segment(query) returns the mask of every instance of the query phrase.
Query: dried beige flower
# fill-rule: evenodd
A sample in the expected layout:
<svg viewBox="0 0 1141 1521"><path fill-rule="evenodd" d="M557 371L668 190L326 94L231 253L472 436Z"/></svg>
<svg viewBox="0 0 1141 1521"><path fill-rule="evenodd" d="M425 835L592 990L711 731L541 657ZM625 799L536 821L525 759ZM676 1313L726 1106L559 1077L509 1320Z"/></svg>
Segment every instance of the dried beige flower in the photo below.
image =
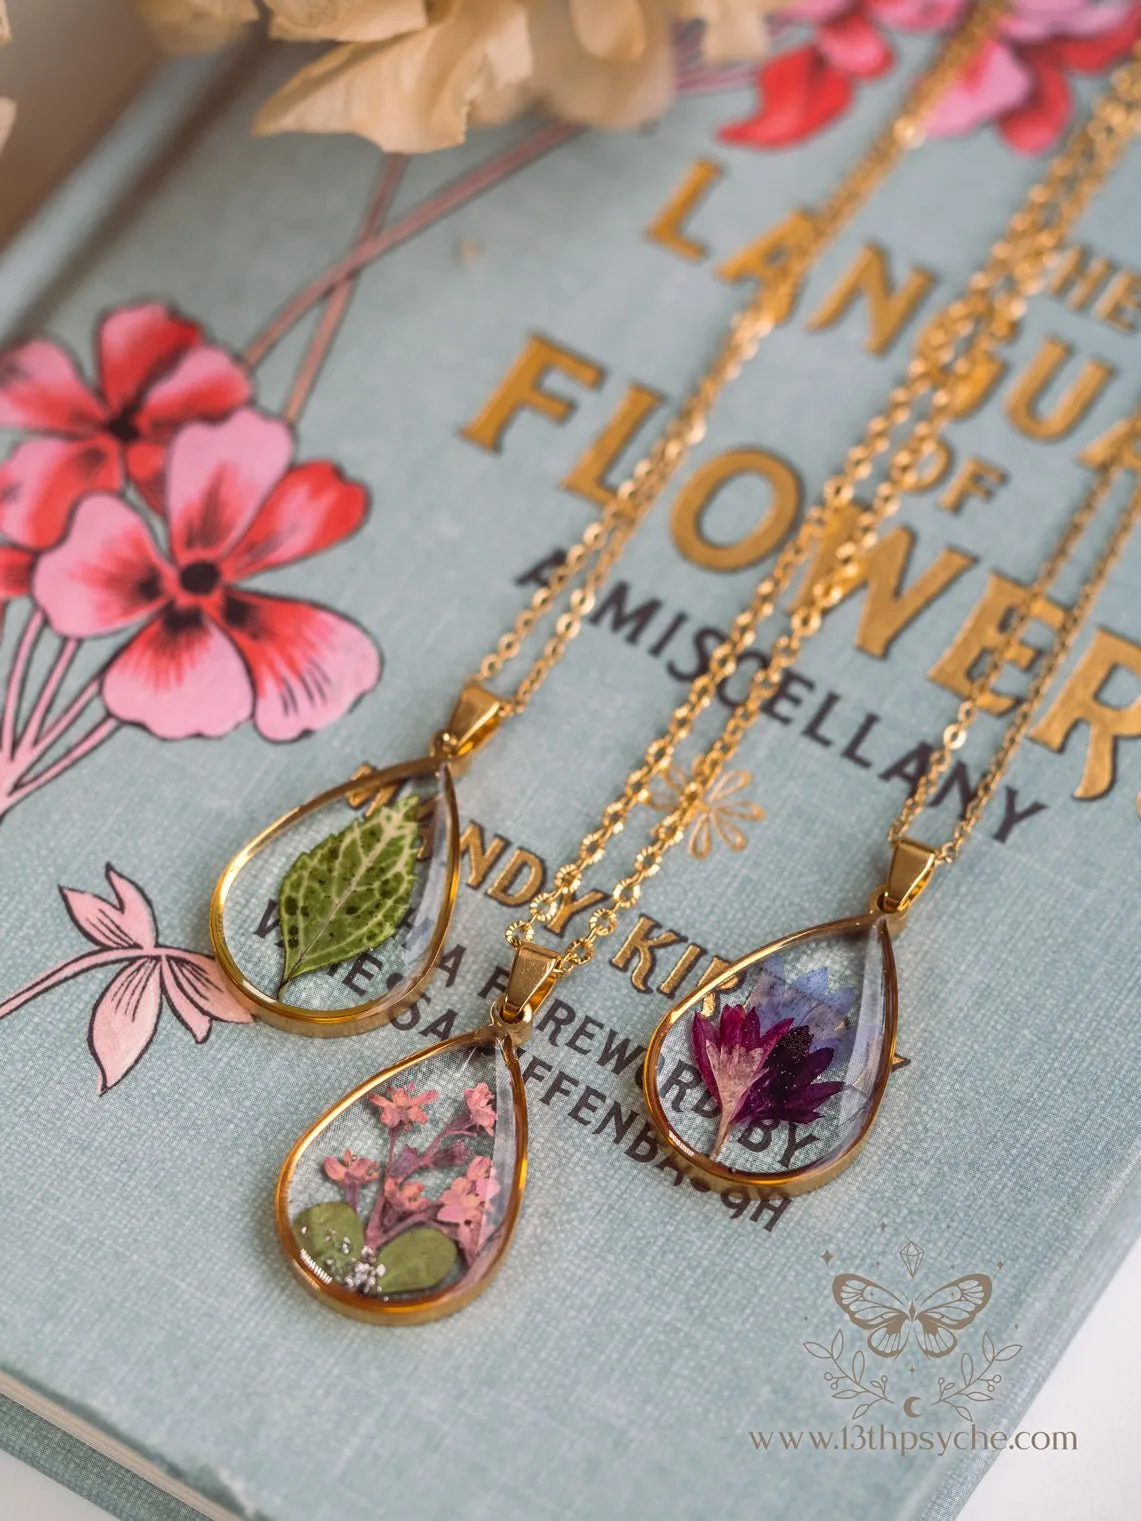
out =
<svg viewBox="0 0 1141 1521"><path fill-rule="evenodd" d="M176 54L206 52L226 45L237 38L248 25L258 19L258 10L254 0L137 0L140 11L161 45L167 51Z"/></svg>
<svg viewBox="0 0 1141 1521"><path fill-rule="evenodd" d="M2 151L11 133L15 121L17 109L15 101L0 96L0 151ZM11 31L6 9L5 0L0 0L0 46L11 42Z"/></svg>
<svg viewBox="0 0 1141 1521"><path fill-rule="evenodd" d="M455 145L463 140L472 107L484 93L498 93L528 79L533 64L525 6L518 0L449 0L432 6L433 20L389 41L366 44L350 43L333 49L302 70L264 104L255 121L255 131L356 132L392 152L417 152Z"/></svg>
<svg viewBox="0 0 1141 1521"><path fill-rule="evenodd" d="M537 103L583 124L617 127L636 126L659 117L673 97L675 75L669 35L674 21L703 21L705 55L712 60L759 57L767 44L763 17L779 0L266 0L272 37L288 41L327 41L338 44L294 76L266 102L256 118L255 131L355 132L389 151L420 152L461 143L469 123L500 122ZM257 14L251 0L138 0L165 45L184 52L230 39Z"/></svg>

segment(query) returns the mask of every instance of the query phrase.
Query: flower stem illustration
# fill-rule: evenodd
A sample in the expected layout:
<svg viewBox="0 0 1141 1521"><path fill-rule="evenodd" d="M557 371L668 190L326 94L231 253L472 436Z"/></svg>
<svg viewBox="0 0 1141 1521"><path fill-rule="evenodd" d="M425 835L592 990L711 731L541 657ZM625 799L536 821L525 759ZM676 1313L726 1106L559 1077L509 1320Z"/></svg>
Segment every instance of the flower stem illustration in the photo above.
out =
<svg viewBox="0 0 1141 1521"><path fill-rule="evenodd" d="M143 890L109 864L104 870L112 894L108 899L84 890L60 887L63 902L75 926L97 949L79 954L39 976L0 1002L0 1020L62 985L93 972L119 967L93 1006L87 1042L100 1071L99 1093L104 1093L121 1081L143 1056L154 1038L164 1002L200 1045L208 1039L215 1021L247 1024L251 1016L237 1004L211 958L186 949L160 944L154 910Z"/></svg>

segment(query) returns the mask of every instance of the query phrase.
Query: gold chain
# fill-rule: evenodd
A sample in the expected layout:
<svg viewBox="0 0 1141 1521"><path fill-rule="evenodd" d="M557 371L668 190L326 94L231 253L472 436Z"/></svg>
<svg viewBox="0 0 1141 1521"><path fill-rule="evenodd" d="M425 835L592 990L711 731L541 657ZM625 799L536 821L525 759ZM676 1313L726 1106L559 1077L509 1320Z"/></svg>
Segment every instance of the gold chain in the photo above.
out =
<svg viewBox="0 0 1141 1521"><path fill-rule="evenodd" d="M585 835L576 857L557 870L552 888L531 901L528 918L508 926L507 941L517 949L573 902L586 870L599 861L636 806L649 800L649 783L665 768L748 647L835 514L854 502L855 487L868 477L905 423L910 430L891 452L871 504L857 512L853 530L834 552L836 567L809 586L792 613L788 630L775 640L770 656L708 750L699 758L676 806L656 824L629 871L590 914L587 931L563 951L556 967L560 976L591 959L596 941L614 932L620 912L636 905L644 882L658 872L665 853L682 838L698 807L804 644L821 626L824 615L846 595L857 555L875 545L882 522L898 510L903 493L917 484L917 470L956 412L956 397L991 360L994 348L1015 338L1029 296L1039 288L1052 259L1141 126L1141 47L1139 43L1129 64L1116 70L1085 121L1074 130L968 284L966 294L951 302L920 337L903 383L892 390L886 407L869 422L863 440L848 451L843 468L825 483L821 496L761 582L662 733L652 741L618 797L604 809L599 827ZM911 421L922 403L926 414Z"/></svg>
<svg viewBox="0 0 1141 1521"><path fill-rule="evenodd" d="M1111 456L1098 470L1094 480L1032 584L1027 589L1004 636L960 704L955 720L944 731L940 748L932 755L928 768L888 831L889 844L896 845L925 807L940 777L946 772L955 751L963 747L970 726L1040 606L1124 468L1128 468L1132 451L1141 439L1141 413L1137 411ZM1066 657L1108 575L1123 550L1141 511L1141 489L1139 485L1120 515L1114 529L1071 608L1065 614L1040 669L1016 709L991 762L949 839L936 849L934 865L952 864L994 793L1056 671Z"/></svg>
<svg viewBox="0 0 1141 1521"><path fill-rule="evenodd" d="M911 87L902 107L827 199L813 211L799 211L788 220L777 243L766 251L766 275L754 296L732 319L712 362L650 448L543 586L538 589L470 679L482 684L492 680L520 653L526 641L575 580L581 576L541 651L513 694L503 700L503 717L520 713L561 658L595 605L598 593L634 532L706 429L708 418L722 391L756 353L761 340L790 315L802 283L817 260L908 151L923 140L925 119L935 102L993 32L1009 5L1009 0L978 0L962 26L946 41L932 64Z"/></svg>

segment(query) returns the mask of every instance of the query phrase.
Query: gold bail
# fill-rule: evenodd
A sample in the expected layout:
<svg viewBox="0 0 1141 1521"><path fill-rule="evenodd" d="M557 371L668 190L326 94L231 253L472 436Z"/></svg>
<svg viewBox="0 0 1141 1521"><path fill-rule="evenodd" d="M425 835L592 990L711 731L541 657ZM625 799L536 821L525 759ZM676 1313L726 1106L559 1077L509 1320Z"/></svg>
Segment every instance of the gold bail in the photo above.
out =
<svg viewBox="0 0 1141 1521"><path fill-rule="evenodd" d="M504 701L478 683L469 683L462 690L442 735L437 737L440 746L451 758L458 759L469 756L486 742L500 725L505 714Z"/></svg>
<svg viewBox="0 0 1141 1521"><path fill-rule="evenodd" d="M526 942L517 947L508 978L507 988L498 1010L498 1018L504 1025L517 1028L511 1031L514 1040L521 1041L527 1038L532 1018L558 983L560 975L559 967L560 953Z"/></svg>
<svg viewBox="0 0 1141 1521"><path fill-rule="evenodd" d="M887 881L878 898L879 906L888 913L903 913L909 908L930 880L936 864L937 851L932 847L905 836L896 843L889 868Z"/></svg>

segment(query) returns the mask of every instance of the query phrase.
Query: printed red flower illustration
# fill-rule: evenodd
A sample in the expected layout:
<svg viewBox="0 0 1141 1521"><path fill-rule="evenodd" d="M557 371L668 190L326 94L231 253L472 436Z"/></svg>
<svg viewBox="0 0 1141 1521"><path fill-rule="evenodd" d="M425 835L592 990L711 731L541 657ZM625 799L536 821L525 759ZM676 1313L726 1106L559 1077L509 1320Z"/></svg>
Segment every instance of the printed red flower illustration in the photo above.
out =
<svg viewBox="0 0 1141 1521"><path fill-rule="evenodd" d="M94 1005L88 1032L88 1045L100 1071L99 1093L108 1092L140 1061L156 1035L163 1000L199 1044L206 1042L215 1022L248 1023L252 1018L235 1000L211 958L188 950L159 944L155 916L150 901L137 885L107 864L105 874L112 893L108 899L84 890L60 887L61 896L74 925L95 948L52 969L0 1003L0 1019L57 986L92 971L122 964Z"/></svg>
<svg viewBox="0 0 1141 1521"><path fill-rule="evenodd" d="M958 136L993 123L1009 146L1028 155L1045 151L1058 142L1073 113L1068 73L1098 73L1125 57L1141 33L1141 4L1102 3L1098 0L1016 0L998 33L928 118L928 132L935 137ZM782 21L811 28L811 41L778 54L757 72L761 106L752 117L726 125L719 134L724 141L760 148L781 148L810 138L846 112L851 105L858 82L880 76L894 66L896 53L880 28L889 27L915 32L946 31L960 23L969 0L803 0L779 12Z"/></svg>
<svg viewBox="0 0 1141 1521"><path fill-rule="evenodd" d="M60 539L74 503L93 491L120 492L131 482L151 507L160 508L167 450L178 429L192 421L222 419L251 400L252 386L246 371L225 349L207 342L201 326L158 302L119 307L103 319L96 334L96 383L88 384L70 353L58 343L37 337L0 355L0 428L21 429L39 435L20 444L0 469L0 533L30 549L44 549Z"/></svg>
<svg viewBox="0 0 1141 1521"><path fill-rule="evenodd" d="M367 509L367 493L326 461L291 466L293 439L288 425L245 407L221 423L191 424L180 431L169 451L164 500L168 548L160 548L145 521L122 499L101 491L79 503L63 541L40 557L33 576L33 596L57 635L76 640L135 630L130 640L110 659L102 679L102 699L114 719L143 726L162 739L224 735L251 717L264 738L285 742L340 718L380 677L380 655L369 635L347 618L318 605L249 591L244 579L328 548L359 528Z"/></svg>

